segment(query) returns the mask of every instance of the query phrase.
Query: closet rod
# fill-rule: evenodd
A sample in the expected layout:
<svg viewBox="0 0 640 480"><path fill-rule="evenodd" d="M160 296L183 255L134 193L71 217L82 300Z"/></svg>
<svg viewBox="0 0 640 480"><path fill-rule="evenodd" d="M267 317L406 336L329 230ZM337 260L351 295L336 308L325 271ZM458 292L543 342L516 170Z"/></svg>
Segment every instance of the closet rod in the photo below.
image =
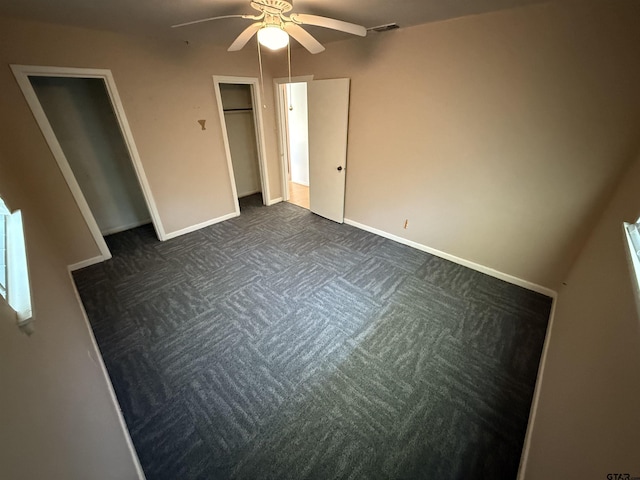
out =
<svg viewBox="0 0 640 480"><path fill-rule="evenodd" d="M253 111L253 108L232 108L230 109L225 109L222 111L227 112L244 111Z"/></svg>

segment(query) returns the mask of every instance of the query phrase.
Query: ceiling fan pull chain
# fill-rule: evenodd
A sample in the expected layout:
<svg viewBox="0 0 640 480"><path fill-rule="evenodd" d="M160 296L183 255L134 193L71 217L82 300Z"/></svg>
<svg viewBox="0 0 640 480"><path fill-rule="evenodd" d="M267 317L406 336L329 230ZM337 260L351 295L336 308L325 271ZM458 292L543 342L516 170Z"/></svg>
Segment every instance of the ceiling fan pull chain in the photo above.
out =
<svg viewBox="0 0 640 480"><path fill-rule="evenodd" d="M290 41L287 46L288 54L288 93L287 97L289 102L289 111L292 111L293 109L292 101L291 96L291 50Z"/></svg>
<svg viewBox="0 0 640 480"><path fill-rule="evenodd" d="M290 84L291 82L291 76L292 78L291 71L291 48L290 41L287 45L288 49L288 78Z"/></svg>
<svg viewBox="0 0 640 480"><path fill-rule="evenodd" d="M257 44L259 63L260 74L261 84L261 92L263 104L263 108L267 108L265 101L264 80L263 73L262 60L261 55L260 42L256 42Z"/></svg>

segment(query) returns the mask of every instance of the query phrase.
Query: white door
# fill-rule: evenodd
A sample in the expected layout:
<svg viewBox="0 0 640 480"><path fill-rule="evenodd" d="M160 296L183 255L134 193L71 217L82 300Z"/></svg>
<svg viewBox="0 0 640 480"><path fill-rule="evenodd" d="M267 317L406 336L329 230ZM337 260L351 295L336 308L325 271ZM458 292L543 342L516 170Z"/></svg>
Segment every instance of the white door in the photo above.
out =
<svg viewBox="0 0 640 480"><path fill-rule="evenodd" d="M350 79L332 79L308 82L307 87L308 109L308 119L310 210L314 213L339 223L343 223L344 217L345 181Z"/></svg>

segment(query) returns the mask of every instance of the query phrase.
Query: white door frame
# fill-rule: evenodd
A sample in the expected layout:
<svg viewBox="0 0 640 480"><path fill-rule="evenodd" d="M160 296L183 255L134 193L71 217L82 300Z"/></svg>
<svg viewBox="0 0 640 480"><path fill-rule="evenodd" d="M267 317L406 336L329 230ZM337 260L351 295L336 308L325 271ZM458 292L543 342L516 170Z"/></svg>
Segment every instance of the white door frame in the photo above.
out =
<svg viewBox="0 0 640 480"><path fill-rule="evenodd" d="M95 261L103 261L111 258L111 254L93 214L90 209L66 157L51 126L29 79L30 76L83 78L91 78L103 80L130 157L157 235L160 240L165 240L166 236L136 145L111 71L106 69L73 68L49 66L17 65L11 64L11 69L57 163L67 183L85 221L101 253L101 257L96 257ZM84 261L78 266L86 266Z"/></svg>
<svg viewBox="0 0 640 480"><path fill-rule="evenodd" d="M255 130L259 169L263 200L263 204L268 206L272 204L270 192L269 188L265 141L262 112L262 101L260 93L259 82L258 77L219 76L214 74L213 79L215 92L222 131L224 145L235 208L236 215L240 215L240 211L234 172L233 167L221 94L220 89L220 84L234 84L249 85L251 90L254 125Z"/></svg>
<svg viewBox="0 0 640 480"><path fill-rule="evenodd" d="M313 81L314 75L304 75L306 76L286 77L273 78L274 92L274 101L276 113L276 121L278 132L278 143L281 167L282 197L283 201L288 201L289 197L287 171L287 167L289 162L289 150L288 139L286 107L282 93L281 86L290 83L304 83Z"/></svg>

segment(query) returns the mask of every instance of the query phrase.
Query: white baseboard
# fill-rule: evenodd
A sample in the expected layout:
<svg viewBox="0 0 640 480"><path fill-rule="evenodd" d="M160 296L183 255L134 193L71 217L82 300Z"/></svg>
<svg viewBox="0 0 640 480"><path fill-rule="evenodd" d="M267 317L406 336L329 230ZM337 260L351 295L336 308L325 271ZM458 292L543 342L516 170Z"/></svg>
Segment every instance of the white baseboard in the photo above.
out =
<svg viewBox="0 0 640 480"><path fill-rule="evenodd" d="M238 216L240 213L235 212L198 224L188 227L184 229L167 234L165 234L161 241L168 240L200 229ZM96 264L107 260L111 258L111 255L100 255L68 266L68 270L71 272Z"/></svg>
<svg viewBox="0 0 640 480"><path fill-rule="evenodd" d="M69 273L70 281L77 301L83 317L92 344L93 350L88 352L91 359L96 361L99 368L103 376L108 389L111 400L115 408L116 414L135 468L138 476L138 480L147 480L142 468L136 451L134 446L120 407L111 381L109 376L87 315L83 305L78 291L70 271Z"/></svg>
<svg viewBox="0 0 640 480"><path fill-rule="evenodd" d="M110 259L111 255L107 256L101 255L73 264L67 266L69 272L71 272L93 265Z"/></svg>
<svg viewBox="0 0 640 480"><path fill-rule="evenodd" d="M270 206L284 201L282 196L274 199L268 200L266 206Z"/></svg>
<svg viewBox="0 0 640 480"><path fill-rule="evenodd" d="M556 298L556 292L548 288L493 269L476 263L418 243L389 233L345 218L344 223L380 236L434 255L496 278L532 291L546 295L553 298Z"/></svg>
<svg viewBox="0 0 640 480"><path fill-rule="evenodd" d="M113 234L118 233L131 229L150 223L153 221L149 218L142 221L138 221L122 226L112 228L101 232L103 236L105 236Z"/></svg>
<svg viewBox="0 0 640 480"><path fill-rule="evenodd" d="M478 264L400 237L345 218L344 223L381 236L439 257L513 284L548 296L553 299L551 312L546 332L545 339L536 381L533 399L530 411L524 445L521 457L517 480L524 480L526 467L528 462L533 428L535 422L540 396L540 389L545 369L548 350L555 315L557 300L557 292L548 288Z"/></svg>
<svg viewBox="0 0 640 480"><path fill-rule="evenodd" d="M255 190L251 190L246 192L238 193L238 198L243 198L247 196L253 195L259 193L261 193L261 189L257 189Z"/></svg>
<svg viewBox="0 0 640 480"><path fill-rule="evenodd" d="M557 297L554 297L550 316L547 328L540 362L536 380L533 398L528 421L524 444L518 471L517 480L524 480L525 476L525 471L528 463L533 429L535 422L540 396L540 390L546 365L547 356L551 334L554 322L557 302Z"/></svg>
<svg viewBox="0 0 640 480"><path fill-rule="evenodd" d="M169 233L165 234L165 238L162 240L168 240L186 234L193 232L206 227L238 216L240 214L237 212L233 212L231 213L199 224L198 224L176 231Z"/></svg>

